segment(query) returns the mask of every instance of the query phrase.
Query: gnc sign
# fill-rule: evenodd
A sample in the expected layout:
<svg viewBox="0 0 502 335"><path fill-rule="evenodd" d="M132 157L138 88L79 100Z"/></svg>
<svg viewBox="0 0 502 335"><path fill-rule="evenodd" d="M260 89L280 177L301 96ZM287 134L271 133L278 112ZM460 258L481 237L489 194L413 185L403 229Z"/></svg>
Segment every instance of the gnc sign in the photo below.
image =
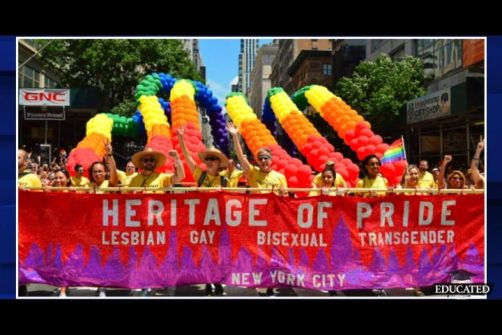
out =
<svg viewBox="0 0 502 335"><path fill-rule="evenodd" d="M38 106L70 106L70 90L66 89L19 89L19 105Z"/></svg>

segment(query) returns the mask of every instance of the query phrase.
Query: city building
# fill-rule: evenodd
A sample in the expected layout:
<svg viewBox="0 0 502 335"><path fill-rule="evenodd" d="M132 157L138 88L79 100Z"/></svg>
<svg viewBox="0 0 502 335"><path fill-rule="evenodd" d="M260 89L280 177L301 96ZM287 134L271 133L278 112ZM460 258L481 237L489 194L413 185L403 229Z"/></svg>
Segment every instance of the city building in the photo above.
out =
<svg viewBox="0 0 502 335"><path fill-rule="evenodd" d="M484 74L485 70L484 39L419 39L415 40L368 40L368 59L373 59L382 53L387 53L396 61L408 55L416 56L422 59L424 66L424 74L429 82L426 95L407 102L406 120L403 126L409 162L418 162L422 159L428 160L431 166L438 164L445 154L453 154L453 163L456 168L464 168L468 167L480 137L484 134L484 99L485 95Z"/></svg>
<svg viewBox="0 0 502 335"><path fill-rule="evenodd" d="M19 145L24 145L27 149L43 154L41 158L47 161L51 159L51 153L59 148L64 148L69 152L70 147L85 137L86 129L82 126L97 112L98 98L96 91L91 88L74 88L60 87L59 82L57 64L47 64L43 58L37 57L40 49L46 47L40 43L51 43L51 41L33 40L19 40L18 47L18 93L20 97L18 108L18 133ZM49 100L58 93L57 99L69 93L69 99L68 103L53 103ZM25 96L35 97L41 102L35 102L30 98L29 104L24 100Z"/></svg>
<svg viewBox="0 0 502 335"><path fill-rule="evenodd" d="M238 88L244 95L248 96L251 83L251 73L253 69L257 52L258 51L259 41L258 39L241 39L240 42L239 65L238 66Z"/></svg>
<svg viewBox="0 0 502 335"><path fill-rule="evenodd" d="M200 73L204 81L206 80L206 69L204 65L203 60L200 53L199 46L199 40L197 39L182 39L183 47L189 54L189 59L191 60L194 65L196 70Z"/></svg>
<svg viewBox="0 0 502 335"><path fill-rule="evenodd" d="M250 106L260 119L265 97L269 89L271 88L271 84L270 75L272 71L272 63L278 49L278 44L269 44L261 47L258 51L253 69L251 75L251 84L249 96Z"/></svg>
<svg viewBox="0 0 502 335"><path fill-rule="evenodd" d="M332 62L331 51L311 50L302 50L291 65L287 72L291 79L291 89L294 91L298 90L303 87L309 85L321 85L326 87L329 89L332 85Z"/></svg>
<svg viewBox="0 0 502 335"><path fill-rule="evenodd" d="M356 66L366 58L366 47L367 41L364 39L332 39L332 80L333 88L341 77L351 77Z"/></svg>
<svg viewBox="0 0 502 335"><path fill-rule="evenodd" d="M272 66L272 72L270 78L272 87L281 87L289 94L294 93L292 79L288 73L288 70L292 64L296 59L302 50L331 50L331 41L328 39L279 39L278 42L279 48L276 56L274 59Z"/></svg>

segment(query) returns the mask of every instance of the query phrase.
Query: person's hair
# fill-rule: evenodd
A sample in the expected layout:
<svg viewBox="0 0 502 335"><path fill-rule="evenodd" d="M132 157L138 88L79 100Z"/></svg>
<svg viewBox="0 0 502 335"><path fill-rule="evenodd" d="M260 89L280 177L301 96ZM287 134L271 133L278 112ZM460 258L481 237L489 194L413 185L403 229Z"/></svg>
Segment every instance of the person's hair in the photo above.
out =
<svg viewBox="0 0 502 335"><path fill-rule="evenodd" d="M409 165L407 170L408 172L408 174L411 169L415 169L419 170L420 169L416 166L418 165L412 164L410 165Z"/></svg>
<svg viewBox="0 0 502 335"><path fill-rule="evenodd" d="M71 182L70 175L68 171L65 169L63 168L56 171L54 175L59 172L63 173L66 176L67 180L67 184L64 186L71 186Z"/></svg>
<svg viewBox="0 0 502 335"><path fill-rule="evenodd" d="M459 170L453 170L447 177L447 183L449 182L451 178L455 175L458 175L462 181L464 183L461 185L466 185L466 179L463 173Z"/></svg>
<svg viewBox="0 0 502 335"><path fill-rule="evenodd" d="M371 159L375 158L377 159L380 166L381 166L381 162L379 158L374 154L370 154L363 159L361 163L361 169L366 177L369 174L366 168L366 166Z"/></svg>
<svg viewBox="0 0 502 335"><path fill-rule="evenodd" d="M257 152L257 156L261 153L266 153L270 155L271 156L272 156L272 152L270 148L267 147L264 147L260 148Z"/></svg>
<svg viewBox="0 0 502 335"><path fill-rule="evenodd" d="M96 161L92 163L89 169L89 173L90 179L91 182L95 182L92 171L94 166L99 164L103 165L105 173L105 180L108 179L108 170L106 166L107 165L100 161Z"/></svg>
<svg viewBox="0 0 502 335"><path fill-rule="evenodd" d="M334 164L327 164L321 174L321 176L326 172L331 171L333 174L334 179L336 177L336 173Z"/></svg>

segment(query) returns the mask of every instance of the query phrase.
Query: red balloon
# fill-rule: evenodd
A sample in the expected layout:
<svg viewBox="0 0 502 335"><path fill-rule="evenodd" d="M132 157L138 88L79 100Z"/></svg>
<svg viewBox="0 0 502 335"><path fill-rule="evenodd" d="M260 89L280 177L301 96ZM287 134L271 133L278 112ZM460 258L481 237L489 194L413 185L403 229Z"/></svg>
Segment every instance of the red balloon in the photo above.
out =
<svg viewBox="0 0 502 335"><path fill-rule="evenodd" d="M366 147L366 152L369 154L375 154L375 150L376 150L375 146L371 144L368 144Z"/></svg>
<svg viewBox="0 0 502 335"><path fill-rule="evenodd" d="M344 137L345 143L350 143L351 140L355 138L355 131L352 129L345 132L345 139Z"/></svg>
<svg viewBox="0 0 502 335"><path fill-rule="evenodd" d="M357 149L357 155L358 159L362 161L366 156L366 152L365 147L359 147L361 148Z"/></svg>
<svg viewBox="0 0 502 335"><path fill-rule="evenodd" d="M361 121L356 124L355 133L356 137L360 135L360 132L364 129L368 129L368 127L364 121Z"/></svg>
<svg viewBox="0 0 502 335"><path fill-rule="evenodd" d="M359 148L364 147L368 144L368 137L364 136L359 136L358 138L358 142Z"/></svg>
<svg viewBox="0 0 502 335"><path fill-rule="evenodd" d="M369 138L373 137L374 135L373 131L371 129L367 128L360 130L359 136L365 136Z"/></svg>
<svg viewBox="0 0 502 335"><path fill-rule="evenodd" d="M312 172L311 168L307 165L303 165L299 167L297 172L298 174L298 179L302 184L307 183Z"/></svg>
<svg viewBox="0 0 502 335"><path fill-rule="evenodd" d="M388 149L389 145L385 143L380 143L382 144L377 145L375 150L378 152L384 153L387 149Z"/></svg>
<svg viewBox="0 0 502 335"><path fill-rule="evenodd" d="M296 176L292 176L288 178L287 177L288 187L292 187L292 188L300 186L298 184L298 180Z"/></svg>
<svg viewBox="0 0 502 335"><path fill-rule="evenodd" d="M298 170L297 166L291 163L289 163L285 168L285 173L287 178L291 177L289 176L294 176L296 175Z"/></svg>

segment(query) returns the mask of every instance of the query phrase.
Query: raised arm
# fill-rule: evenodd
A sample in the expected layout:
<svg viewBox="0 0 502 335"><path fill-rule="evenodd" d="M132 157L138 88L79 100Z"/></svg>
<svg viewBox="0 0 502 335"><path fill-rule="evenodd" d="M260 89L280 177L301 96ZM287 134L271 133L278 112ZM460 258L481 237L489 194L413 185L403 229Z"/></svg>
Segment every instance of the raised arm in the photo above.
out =
<svg viewBox="0 0 502 335"><path fill-rule="evenodd" d="M440 167L438 179L438 188L440 189L445 188L445 175L446 165L453 160L451 155L445 155Z"/></svg>
<svg viewBox="0 0 502 335"><path fill-rule="evenodd" d="M481 138L479 143L478 144L474 155L471 161L471 167L470 165L471 170L471 174L472 182L473 180L475 186L479 184L479 182L483 180L484 181L482 176L481 176L478 168L480 159L481 152L483 151L484 147L484 140Z"/></svg>
<svg viewBox="0 0 502 335"><path fill-rule="evenodd" d="M105 145L105 151L106 155L105 158L105 162L109 171L110 175L109 180L109 184L110 186L114 186L118 185L118 177L116 165L112 152L112 148L111 144L108 140Z"/></svg>
<svg viewBox="0 0 502 335"><path fill-rule="evenodd" d="M192 174L194 173L196 167L196 163L191 156L186 145L184 141L184 127L181 127L177 129L177 131L178 137L182 151L188 166Z"/></svg>
<svg viewBox="0 0 502 335"><path fill-rule="evenodd" d="M243 151L240 142L238 131L236 127L231 123L227 124L227 128L232 137L234 145L235 150L240 163L243 169L244 174L247 175L251 169L251 165L246 157L243 153Z"/></svg>
<svg viewBox="0 0 502 335"><path fill-rule="evenodd" d="M182 181L185 177L185 172L178 153L176 150L172 150L168 153L174 160L174 164L175 174L171 177L171 181L173 184Z"/></svg>

